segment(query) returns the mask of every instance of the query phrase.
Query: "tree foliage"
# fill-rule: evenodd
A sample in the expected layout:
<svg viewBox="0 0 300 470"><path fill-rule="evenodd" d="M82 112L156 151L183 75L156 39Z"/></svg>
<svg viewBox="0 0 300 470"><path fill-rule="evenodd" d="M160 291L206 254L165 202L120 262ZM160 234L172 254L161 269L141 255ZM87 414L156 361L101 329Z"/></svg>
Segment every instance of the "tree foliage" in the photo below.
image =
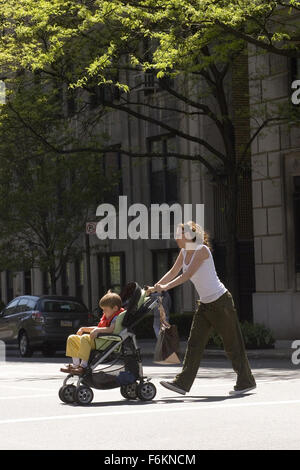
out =
<svg viewBox="0 0 300 470"><path fill-rule="evenodd" d="M94 216L97 206L103 199L104 193L112 182L104 180L102 154L89 152L83 160L81 153L72 152L60 154L51 148L59 141L63 147L78 139L74 129L65 118L57 90L48 79L47 86L35 77L22 75L10 83L10 90L6 105L2 107L0 126L0 261L2 269L22 270L37 267L51 275L52 291L55 291L55 282L59 278L66 263L72 261L83 249L78 243L85 230L85 225L90 213Z"/></svg>
<svg viewBox="0 0 300 470"><path fill-rule="evenodd" d="M20 67L47 70L51 64L66 66L64 60L67 54L76 53L75 69L72 70L74 84L82 86L92 79L97 79L98 83L104 83L109 80L108 71L115 67L116 62L124 53L129 54L128 66L155 67L160 77L167 70L181 70L195 66L195 60L203 48L216 42L214 53L214 61L217 57L224 59L230 51L240 47L240 41L247 41L269 51L293 57L299 57L299 22L297 13L300 9L300 2L294 0L278 1L250 0L161 0L126 1L114 0L107 1L97 0L1 0L0 7L1 30L0 61L11 69ZM138 44L141 38L148 38L156 42L150 62L140 60ZM71 75L71 70L65 70L65 74Z"/></svg>
<svg viewBox="0 0 300 470"><path fill-rule="evenodd" d="M231 253L235 250L238 184L238 179L248 158L251 144L265 126L279 117L275 114L262 117L243 148L237 150L235 127L225 86L229 69L239 56L247 51L247 45L251 44L259 49L289 57L300 57L299 46L299 22L297 14L300 8L300 3L294 0L280 1L246 0L80 0L0 0L0 61L3 75L9 76L23 70L39 73L65 83L69 90L80 90L91 95L97 87L110 87L120 89L121 98L117 103L112 99L104 99L94 119L102 119L105 108L118 110L157 126L160 130L193 144L197 150L189 154L179 153L177 157L202 163L213 177L215 182L223 186L227 192L226 197L228 233L232 234ZM175 116L204 117L214 126L215 134L221 138L221 147L217 138L213 141L183 128L180 124L170 124L154 115L163 109L163 105L149 100L135 101L131 92L137 87L133 78L136 73L149 71L155 73L160 89L177 101L173 111ZM93 150L99 152L105 150L99 146L97 140L69 140L70 148L61 141L50 143L39 131L38 136L44 147L62 155L74 151L87 155ZM122 148L122 152L134 156L149 156L137 150ZM173 88L169 85L168 77L175 78L180 86ZM214 107L205 101L207 97L215 99ZM235 262L227 262L229 270L234 271ZM192 88L196 82L196 94ZM198 86L201 80L201 94ZM241 158L236 158L238 150Z"/></svg>

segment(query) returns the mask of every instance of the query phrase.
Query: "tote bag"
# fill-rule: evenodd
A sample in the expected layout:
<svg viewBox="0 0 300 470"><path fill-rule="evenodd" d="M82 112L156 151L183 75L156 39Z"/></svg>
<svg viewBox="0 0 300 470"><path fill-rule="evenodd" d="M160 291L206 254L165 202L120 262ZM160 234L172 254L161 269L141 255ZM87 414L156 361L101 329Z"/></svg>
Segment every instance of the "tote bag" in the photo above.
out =
<svg viewBox="0 0 300 470"><path fill-rule="evenodd" d="M154 362L161 364L180 364L181 362L178 356L179 352L179 339L178 330L176 325L171 325L167 328L161 328L159 334L156 345L154 355Z"/></svg>

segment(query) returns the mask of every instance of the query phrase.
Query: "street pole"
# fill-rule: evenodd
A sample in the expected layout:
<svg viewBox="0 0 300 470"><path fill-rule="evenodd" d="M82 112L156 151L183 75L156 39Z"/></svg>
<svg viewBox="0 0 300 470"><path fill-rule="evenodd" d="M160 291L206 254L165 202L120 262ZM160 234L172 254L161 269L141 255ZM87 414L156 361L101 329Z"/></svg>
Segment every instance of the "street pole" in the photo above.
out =
<svg viewBox="0 0 300 470"><path fill-rule="evenodd" d="M90 251L89 234L86 233L85 235L86 255L87 275L88 298L88 307L90 313L92 310L92 295L91 280L91 276L90 257Z"/></svg>

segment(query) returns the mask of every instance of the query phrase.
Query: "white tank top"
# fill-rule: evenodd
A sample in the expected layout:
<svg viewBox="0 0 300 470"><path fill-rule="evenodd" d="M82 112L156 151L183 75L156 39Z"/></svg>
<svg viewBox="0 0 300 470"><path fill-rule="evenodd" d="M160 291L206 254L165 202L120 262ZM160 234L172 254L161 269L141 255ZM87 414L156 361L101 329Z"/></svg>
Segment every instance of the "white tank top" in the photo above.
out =
<svg viewBox="0 0 300 470"><path fill-rule="evenodd" d="M210 256L204 260L201 264L198 269L190 279L194 285L199 295L200 301L204 303L208 303L212 302L216 300L224 294L227 290L223 283L219 279L216 272L213 258L210 249L206 247ZM189 263L185 265L185 258L188 251L182 248L183 260L183 273L187 270L194 257L196 252L205 245L201 244L196 247Z"/></svg>

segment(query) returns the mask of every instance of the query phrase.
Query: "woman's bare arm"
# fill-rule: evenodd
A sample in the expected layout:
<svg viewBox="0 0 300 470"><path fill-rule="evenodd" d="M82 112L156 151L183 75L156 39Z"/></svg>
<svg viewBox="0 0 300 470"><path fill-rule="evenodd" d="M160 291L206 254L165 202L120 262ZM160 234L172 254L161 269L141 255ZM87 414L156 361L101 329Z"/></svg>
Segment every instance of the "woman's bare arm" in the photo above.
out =
<svg viewBox="0 0 300 470"><path fill-rule="evenodd" d="M174 263L172 267L157 283L158 284L166 284L177 276L179 272L182 268L183 258L182 250L181 250Z"/></svg>
<svg viewBox="0 0 300 470"><path fill-rule="evenodd" d="M195 255L187 270L179 276L169 282L165 283L164 284L160 282L155 285L155 287L158 287L159 291L164 290L168 290L182 284L188 280L193 276L205 259L209 257L208 251L205 246L196 252Z"/></svg>

